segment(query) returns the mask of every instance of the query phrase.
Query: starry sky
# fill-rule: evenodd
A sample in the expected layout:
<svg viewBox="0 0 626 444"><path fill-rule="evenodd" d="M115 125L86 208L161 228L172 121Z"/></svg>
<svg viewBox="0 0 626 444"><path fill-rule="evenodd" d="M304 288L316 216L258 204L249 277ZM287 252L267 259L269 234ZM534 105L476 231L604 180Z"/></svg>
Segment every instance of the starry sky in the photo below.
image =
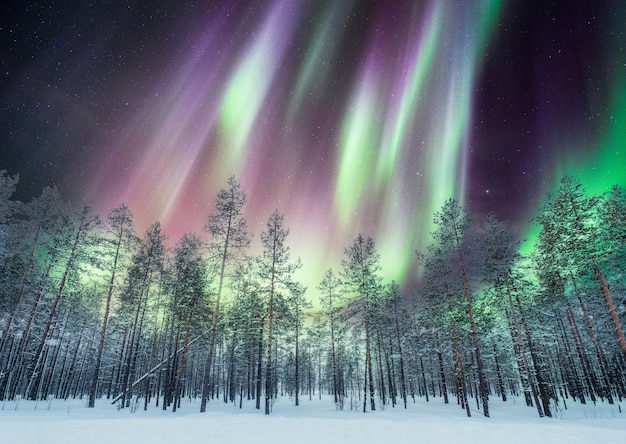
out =
<svg viewBox="0 0 626 444"><path fill-rule="evenodd" d="M450 196L460 199L478 220L491 211L524 236L533 237L528 223L541 199L565 173L579 178L591 193L600 193L616 183L626 186L626 4L622 1L528 1L446 0L435 1L307 0L117 1L78 2L54 1L3 2L0 11L0 168L21 176L17 198L28 200L45 186L57 186L66 199L91 206L102 215L124 201L132 210L139 233L159 219L173 244L187 230L201 234L217 192L233 174L249 197L245 212L256 246L269 214L276 208L284 214L293 256L301 256L309 285L316 286L328 266L337 269L344 250L358 233L374 238L386 278L408 283L416 274L415 250L423 250L429 242L433 214Z"/></svg>

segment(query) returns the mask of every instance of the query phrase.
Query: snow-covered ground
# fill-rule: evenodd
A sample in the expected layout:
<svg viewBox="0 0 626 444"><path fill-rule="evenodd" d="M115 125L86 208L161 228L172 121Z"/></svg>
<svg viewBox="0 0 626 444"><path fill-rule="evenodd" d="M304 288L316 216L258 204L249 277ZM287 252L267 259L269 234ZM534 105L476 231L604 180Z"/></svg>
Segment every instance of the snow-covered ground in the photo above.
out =
<svg viewBox="0 0 626 444"><path fill-rule="evenodd" d="M2 443L88 444L137 443L262 443L283 444L316 443L323 444L411 442L468 443L622 443L626 443L626 412L620 413L617 405L568 403L569 410L559 410L552 419L538 418L535 409L526 407L519 399L504 403L494 398L490 404L491 418L485 418L475 410L471 419L454 403L444 405L442 399L437 398L427 403L421 398L410 404L406 410L397 407L373 412L336 411L331 399L303 399L300 407L294 407L290 398L282 398L274 404L272 415L266 416L251 403L245 403L242 410L215 400L208 404L206 414L198 413L200 404L184 401L180 410L174 413L150 406L146 412L140 407L133 413L128 409L119 410L104 400L98 400L95 410L86 408L85 401L75 400L68 401L58 400L37 403L29 401L0 403L0 439ZM621 409L626 410L626 402L622 402Z"/></svg>

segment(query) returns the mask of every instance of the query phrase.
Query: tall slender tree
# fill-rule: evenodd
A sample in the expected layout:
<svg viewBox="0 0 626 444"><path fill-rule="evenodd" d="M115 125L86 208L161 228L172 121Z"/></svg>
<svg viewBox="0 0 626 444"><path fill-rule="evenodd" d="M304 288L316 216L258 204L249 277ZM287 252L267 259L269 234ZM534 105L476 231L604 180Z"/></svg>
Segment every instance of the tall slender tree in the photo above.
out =
<svg viewBox="0 0 626 444"><path fill-rule="evenodd" d="M327 317L330 334L331 358L332 374L333 388L332 390L335 404L339 406L340 397L343 397L339 390L339 380L336 347L336 334L339 310L341 309L343 294L343 288L341 280L335 275L332 269L328 269L318 287L320 294L320 301L322 305L323 313Z"/></svg>
<svg viewBox="0 0 626 444"><path fill-rule="evenodd" d="M288 316L289 326L293 329L294 347L294 379L295 405L299 406L300 385L300 368L301 356L300 345L302 338L303 324L308 311L312 306L311 302L306 299L305 295L307 288L297 282L293 282L289 284L289 289L287 299Z"/></svg>
<svg viewBox="0 0 626 444"><path fill-rule="evenodd" d="M267 296L268 303L267 324L267 346L265 384L265 415L270 414L270 407L274 381L272 370L272 351L276 306L281 296L280 291L287 291L292 282L292 274L302 266L299 259L292 263L290 259L290 249L285 243L289 230L283 227L283 215L276 210L270 216L266 225L266 231L261 233L261 240L263 248L262 254L258 259L258 270L260 279L262 283L262 290Z"/></svg>
<svg viewBox="0 0 626 444"><path fill-rule="evenodd" d="M374 242L371 237L365 238L360 234L345 251L347 258L342 260L343 272L343 279L351 293L356 296L355 303L360 306L360 312L364 330L365 340L365 380L363 388L364 397L363 412L367 411L367 401L369 398L370 409L375 411L374 381L373 377L371 343L372 338L371 323L373 316L374 305L381 292L381 278L379 274L381 268L379 255L375 248Z"/></svg>
<svg viewBox="0 0 626 444"><path fill-rule="evenodd" d="M93 373L92 382L89 394L88 407L93 408L95 403L102 359L104 351L105 340L111 307L112 298L117 286L117 280L116 278L119 268L124 265L122 259L129 253L136 238L132 225L132 214L126 205L122 204L110 212L107 219L107 232L103 240L105 244L103 253L110 257L111 261L107 268L110 274L106 294L106 298L103 317Z"/></svg>
<svg viewBox="0 0 626 444"><path fill-rule="evenodd" d="M404 357L401 336L401 331L400 327L401 323L401 303L402 303L399 285L394 281L387 287L387 303L390 307L390 313L396 340L397 353L399 361L398 365L399 369L400 387L400 394L404 404L404 408L407 409L407 398Z"/></svg>
<svg viewBox="0 0 626 444"><path fill-rule="evenodd" d="M227 266L241 258L241 254L250 245L250 238L247 232L247 225L241 211L246 202L246 197L244 192L240 190L240 186L233 176L228 179L229 190L219 190L216 202L216 214L210 216L206 228L212 237L209 245L212 263L216 266L218 275L218 284L209 335L209 342L203 380L200 411L205 413L210 380L211 368L214 354L216 334L220 312L220 305L222 292Z"/></svg>
<svg viewBox="0 0 626 444"><path fill-rule="evenodd" d="M155 222L147 230L140 243L138 250L133 257L129 270L126 284L121 296L122 309L126 312L129 319L129 338L126 344L125 359L121 380L121 387L122 407L127 406L130 398L128 394L134 386L133 381L136 374L136 365L140 352L140 341L143 330L143 322L151 292L159 282L163 267L165 252L165 244L166 237L162 232L160 222Z"/></svg>
<svg viewBox="0 0 626 444"><path fill-rule="evenodd" d="M176 348L181 350L177 357L175 369L172 376L173 400L173 412L180 406L180 400L184 393L185 374L187 370L188 352L191 330L195 321L194 317L203 311L206 302L205 298L207 285L207 273L205 261L201 254L202 242L196 235L187 233L181 239L174 248L174 257L172 274L173 280L171 284L173 296L172 315L176 325L176 338L183 337L176 344Z"/></svg>

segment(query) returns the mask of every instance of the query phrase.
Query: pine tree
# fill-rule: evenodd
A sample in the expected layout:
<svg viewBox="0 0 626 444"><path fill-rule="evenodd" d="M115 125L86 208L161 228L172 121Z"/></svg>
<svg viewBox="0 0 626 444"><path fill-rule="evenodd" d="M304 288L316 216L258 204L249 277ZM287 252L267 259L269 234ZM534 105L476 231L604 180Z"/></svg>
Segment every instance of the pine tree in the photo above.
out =
<svg viewBox="0 0 626 444"><path fill-rule="evenodd" d="M544 236L551 236L553 252L551 254L562 278L570 274L576 275L591 271L597 280L612 323L620 350L626 353L626 339L607 281L605 274L601 267L613 249L604 250L599 241L607 239L601 232L609 233L609 229L603 229L596 216L600 200L598 196L587 197L581 183L569 176L562 178L557 193L553 196L549 196L535 221L541 225ZM605 221L611 227L611 221L623 220L618 208L616 218L608 217ZM619 236L615 238L619 243ZM610 211L602 214L610 214Z"/></svg>
<svg viewBox="0 0 626 444"><path fill-rule="evenodd" d="M330 332L331 358L334 402L337 406L343 395L339 389L339 380L336 347L336 334L338 317L338 313L340 309L343 296L341 280L334 275L332 269L328 269L325 273L323 278L318 287L320 293L320 300L324 314L328 318Z"/></svg>
<svg viewBox="0 0 626 444"><path fill-rule="evenodd" d="M467 269L466 238L471 225L471 218L468 212L454 199L448 199L440 211L435 214L434 221L438 228L433 234L434 240L444 252L452 254L456 257L458 269L466 304L466 311L469 322L479 382L479 391L483 406L483 414L489 418L488 397L488 389L486 383L474 314L474 310Z"/></svg>
<svg viewBox="0 0 626 444"><path fill-rule="evenodd" d="M391 319L395 335L397 349L397 353L399 360L400 394L404 404L404 408L407 409L407 396L405 372L404 356L401 338L400 327L400 322L401 314L400 310L401 302L400 288L395 281L388 286L386 299L390 309Z"/></svg>
<svg viewBox="0 0 626 444"><path fill-rule="evenodd" d="M134 386L133 380L136 374L137 362L140 352L140 341L143 330L143 323L147 309L149 297L154 286L159 282L163 268L166 236L162 233L160 222L155 222L147 230L139 245L138 252L133 256L129 270L126 285L121 295L122 308L130 319L128 324L129 338L126 345L123 368L121 375L121 408L128 406L130 401L129 393Z"/></svg>
<svg viewBox="0 0 626 444"><path fill-rule="evenodd" d="M78 271L81 261L85 260L84 250L87 246L87 239L90 234L90 230L94 225L99 223L98 219L92 216L90 207L83 207L80 212L73 212L69 214L68 235L65 240L67 251L63 268L60 271L60 279L55 289L55 293L46 322L43 329L38 345L32 359L29 371L29 380L26 392L27 399L37 400L44 371L45 347L50 343L54 320L57 319L59 305L63 296L68 292L67 285Z"/></svg>
<svg viewBox="0 0 626 444"><path fill-rule="evenodd" d="M342 260L343 272L343 279L350 292L357 296L354 301L360 308L360 314L364 328L365 340L365 380L363 388L364 395L363 412L366 412L368 397L371 411L375 410L375 400L371 345L372 337L371 325L375 303L381 292L380 258L375 248L373 240L369 237L365 239L359 234L350 247L346 248L345 253L347 259Z"/></svg>
<svg viewBox="0 0 626 444"><path fill-rule="evenodd" d="M123 267L123 259L125 255L129 253L132 246L136 239L132 225L132 212L123 204L110 211L107 220L107 228L108 232L106 236L103 240L106 244L104 253L111 257L110 269L106 270L110 272L104 311L93 374L92 382L89 395L88 407L93 408L95 405L95 401L100 373L100 368L104 351L105 340L111 308L111 303L114 292L117 286L117 280L116 276L119 269Z"/></svg>
<svg viewBox="0 0 626 444"><path fill-rule="evenodd" d="M301 356L300 345L304 321L308 311L312 306L311 302L306 299L305 295L307 288L296 282L289 283L289 292L286 300L288 311L288 323L294 332L294 377L295 405L299 406L300 382L300 368Z"/></svg>
<svg viewBox="0 0 626 444"><path fill-rule="evenodd" d="M207 357L204 369L204 379L202 388L201 405L200 411L205 413L210 379L210 371L213 358L222 291L227 265L236 261L244 249L248 247L250 241L247 231L246 222L242 215L242 209L246 202L246 197L234 177L228 178L229 190L220 190L217 197L216 204L217 213L210 216L206 229L211 234L210 250L212 258L218 269L218 285L209 336L209 343Z"/></svg>
<svg viewBox="0 0 626 444"><path fill-rule="evenodd" d="M172 317L175 322L176 338L183 338L176 341L176 349L181 349L174 364L174 369L171 382L173 395L173 412L180 406L180 401L184 394L185 375L187 370L187 357L191 331L195 316L204 309L207 284L206 266L205 261L201 254L202 242L196 235L186 233L174 247L174 258L171 271L172 279L171 285L172 299Z"/></svg>
<svg viewBox="0 0 626 444"><path fill-rule="evenodd" d="M262 283L262 290L267 296L268 303L267 320L267 342L265 396L265 415L270 414L270 402L274 381L272 373L272 347L275 310L275 306L279 299L281 290L287 290L292 282L292 274L302 266L299 259L293 264L290 260L290 249L285 243L289 230L283 227L283 217L276 209L270 216L266 225L266 231L261 233L261 239L263 251L257 262L259 277Z"/></svg>
<svg viewBox="0 0 626 444"><path fill-rule="evenodd" d="M246 366L245 372L246 376L245 385L247 399L256 398L256 408L260 409L262 347L263 337L263 327L267 312L267 307L265 303L257 276L256 263L249 257L236 266L230 286L234 297L232 302L230 318L232 319L233 327L242 338L244 343ZM240 409L242 404L244 384L242 380L241 384Z"/></svg>

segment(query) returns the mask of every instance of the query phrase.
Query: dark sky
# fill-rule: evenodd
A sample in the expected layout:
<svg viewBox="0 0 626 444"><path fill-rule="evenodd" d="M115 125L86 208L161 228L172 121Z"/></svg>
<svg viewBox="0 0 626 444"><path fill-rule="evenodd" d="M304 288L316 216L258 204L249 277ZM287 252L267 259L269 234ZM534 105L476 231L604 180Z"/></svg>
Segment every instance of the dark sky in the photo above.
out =
<svg viewBox="0 0 626 444"><path fill-rule="evenodd" d="M336 267L344 249L358 233L374 237L387 277L402 280L415 270L414 251L428 244L433 214L450 196L460 198L479 219L491 211L524 233L539 200L565 173L576 176L594 193L616 183L625 184L626 72L625 42L626 4L621 1L510 1L251 1L3 2L0 15L0 167L20 176L19 198L26 199L55 184L67 199L91 205L102 215L123 201L132 209L139 232L159 219L174 242L186 231L201 233L217 192L235 174L250 199L245 213L253 232L259 233L274 207L284 213L294 255L301 256L313 286L327 267Z"/></svg>

